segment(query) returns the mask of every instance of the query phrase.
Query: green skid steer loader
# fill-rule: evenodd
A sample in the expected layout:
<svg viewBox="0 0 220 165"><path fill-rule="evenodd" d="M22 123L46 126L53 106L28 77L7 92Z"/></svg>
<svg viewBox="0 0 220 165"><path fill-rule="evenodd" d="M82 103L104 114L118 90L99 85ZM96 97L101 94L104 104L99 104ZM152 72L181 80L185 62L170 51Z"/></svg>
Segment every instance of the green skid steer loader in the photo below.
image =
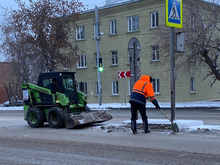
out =
<svg viewBox="0 0 220 165"><path fill-rule="evenodd" d="M41 73L39 76L37 85L29 83L23 83L22 86L23 94L23 98L24 118L30 126L34 128L43 126L46 121L51 128L61 128L59 127L73 128L81 125L98 123L110 120L112 116L104 111L91 111L87 105L87 101L84 93L77 91L76 89L75 72L53 72L49 73Z"/></svg>

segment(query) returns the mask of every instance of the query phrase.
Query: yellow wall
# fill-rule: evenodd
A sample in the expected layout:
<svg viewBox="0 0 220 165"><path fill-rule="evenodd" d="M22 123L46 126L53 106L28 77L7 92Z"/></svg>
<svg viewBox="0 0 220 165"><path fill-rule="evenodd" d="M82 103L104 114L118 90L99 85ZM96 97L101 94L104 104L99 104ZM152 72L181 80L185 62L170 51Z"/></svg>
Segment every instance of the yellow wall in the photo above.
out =
<svg viewBox="0 0 220 165"><path fill-rule="evenodd" d="M170 102L170 64L163 65L161 61L157 62L151 62L151 45L157 44L157 41L153 39L156 35L159 35L160 25L165 25L165 0L143 0L145 1L140 1L112 7L100 8L98 12L99 18L101 23L100 28L100 32L105 32L100 42L100 52L103 59L104 70L101 74L102 90L102 103L124 103L124 92L123 79L118 77L118 72L123 71L130 70L130 66L128 63L128 42L132 37L136 37L139 41L141 45L141 53L140 58L141 62L140 66L141 74L145 74L150 75L154 78L160 78L160 94L155 95L159 102ZM92 38L93 34L93 25L95 22L95 10L81 14L81 20L77 22L79 26L85 25L85 40L75 42L75 30L73 30L72 40L80 47L79 55L82 50L86 57L86 68L81 68L79 69L73 66L72 70L76 70L78 83L79 81L87 82L87 97L89 103L98 103L98 97L95 93L95 84L98 80L97 75L97 69L95 66L95 61L94 54L96 51L96 40ZM201 74L191 76L178 74L178 78L176 81L176 102L196 101L216 99L220 99L220 94L219 81L210 88L209 79L201 81L206 73L202 74ZM135 32L127 32L127 16L139 15L139 31ZM151 28L150 13L155 11L159 11L159 28ZM109 21L116 18L117 22L117 35L109 36ZM119 95L111 95L111 80L117 80L119 84ZM115 66L111 66L110 50L117 50L118 56L118 65ZM190 93L190 77L195 77L195 83L196 93ZM126 99L127 103L129 99L128 90L128 84L129 78L125 78ZM93 91L93 95L91 94L91 90Z"/></svg>

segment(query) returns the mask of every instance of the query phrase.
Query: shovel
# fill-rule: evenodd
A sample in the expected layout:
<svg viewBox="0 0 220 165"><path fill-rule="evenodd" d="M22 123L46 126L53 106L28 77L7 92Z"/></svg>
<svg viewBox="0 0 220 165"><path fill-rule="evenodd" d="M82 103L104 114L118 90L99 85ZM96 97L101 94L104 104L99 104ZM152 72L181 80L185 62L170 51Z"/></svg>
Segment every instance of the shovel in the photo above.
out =
<svg viewBox="0 0 220 165"><path fill-rule="evenodd" d="M160 109L159 108L160 111L171 123L172 128L174 133L179 132L179 128L177 124L172 121L171 118L170 118Z"/></svg>
<svg viewBox="0 0 220 165"><path fill-rule="evenodd" d="M179 128L177 124L172 121L171 118L170 118L160 109L159 108L160 111L171 123L172 128L174 133L179 132ZM151 102L152 102L150 98L148 96L147 99Z"/></svg>

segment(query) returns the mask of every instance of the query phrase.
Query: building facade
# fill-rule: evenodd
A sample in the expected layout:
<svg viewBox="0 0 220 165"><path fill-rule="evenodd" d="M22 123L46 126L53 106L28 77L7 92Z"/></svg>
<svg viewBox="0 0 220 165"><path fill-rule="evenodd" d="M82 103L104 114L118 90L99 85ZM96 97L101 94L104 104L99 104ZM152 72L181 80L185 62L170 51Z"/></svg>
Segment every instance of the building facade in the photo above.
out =
<svg viewBox="0 0 220 165"><path fill-rule="evenodd" d="M99 52L102 59L104 70L100 75L102 90L101 88L102 103L128 103L130 95L130 78L118 78L118 72L123 71L130 71L130 57L128 49L129 42L134 36L140 43L141 48L138 65L139 64L140 75L151 75L154 79L153 85L156 96L159 102L170 102L170 65L162 62L160 58L160 46L158 42L161 25L165 25L165 0L138 0L123 2L118 4L105 6L98 9L99 25L99 34L101 35L101 39L99 43ZM98 103L98 88L97 55L96 56L97 48L95 34L95 10L89 10L82 13L80 17L80 21L77 22L78 28L75 29L72 35L72 42L75 42L80 48L78 61L76 67L75 65L70 69L76 71L76 78L78 82L78 89L82 91L86 94L89 103ZM193 75L185 74L178 74L175 87L176 91L176 102L185 102L220 99L220 90L219 82L216 82L211 88L210 83L210 79L208 79L201 81L205 76L201 72Z"/></svg>

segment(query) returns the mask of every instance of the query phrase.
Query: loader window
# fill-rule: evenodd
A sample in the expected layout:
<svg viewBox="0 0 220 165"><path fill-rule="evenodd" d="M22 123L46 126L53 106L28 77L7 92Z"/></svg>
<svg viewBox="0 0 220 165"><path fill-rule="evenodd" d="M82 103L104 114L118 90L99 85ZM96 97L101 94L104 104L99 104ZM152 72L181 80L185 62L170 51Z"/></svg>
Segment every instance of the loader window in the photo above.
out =
<svg viewBox="0 0 220 165"><path fill-rule="evenodd" d="M65 89L68 90L74 91L73 80L70 78L66 78L68 79L63 79L63 84Z"/></svg>
<svg viewBox="0 0 220 165"><path fill-rule="evenodd" d="M44 79L43 82L43 87L49 89L51 89L50 84L51 83L53 82L55 84L56 90L57 92L58 90L57 79L55 78L47 78L49 79Z"/></svg>
<svg viewBox="0 0 220 165"><path fill-rule="evenodd" d="M75 103L77 100L77 95L75 83L74 78L72 75L64 75L63 78L63 85L65 90L64 94L65 92L66 97L68 97L70 101Z"/></svg>
<svg viewBox="0 0 220 165"><path fill-rule="evenodd" d="M43 87L49 89L50 89L50 84L51 80L49 79L44 79L43 82Z"/></svg>

